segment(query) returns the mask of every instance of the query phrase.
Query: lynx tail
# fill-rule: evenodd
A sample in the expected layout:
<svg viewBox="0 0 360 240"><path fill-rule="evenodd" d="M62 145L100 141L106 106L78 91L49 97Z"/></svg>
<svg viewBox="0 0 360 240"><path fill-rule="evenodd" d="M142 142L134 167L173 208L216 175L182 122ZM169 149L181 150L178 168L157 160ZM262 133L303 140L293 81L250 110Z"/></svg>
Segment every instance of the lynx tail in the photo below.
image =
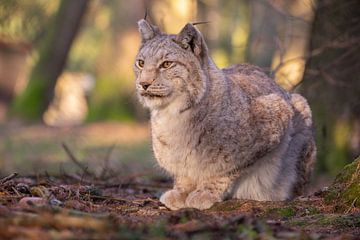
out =
<svg viewBox="0 0 360 240"><path fill-rule="evenodd" d="M294 195L298 196L305 193L305 188L308 183L310 179L316 157L316 146L314 138L314 132L313 127L312 116L310 108L305 98L298 94L292 94L291 99L294 109L295 113L294 124L294 129L296 129L296 134L303 134L303 136L312 136L308 139L305 139L298 163L297 164L298 178L298 182L295 186L294 191ZM311 131L311 133L307 135L306 131Z"/></svg>

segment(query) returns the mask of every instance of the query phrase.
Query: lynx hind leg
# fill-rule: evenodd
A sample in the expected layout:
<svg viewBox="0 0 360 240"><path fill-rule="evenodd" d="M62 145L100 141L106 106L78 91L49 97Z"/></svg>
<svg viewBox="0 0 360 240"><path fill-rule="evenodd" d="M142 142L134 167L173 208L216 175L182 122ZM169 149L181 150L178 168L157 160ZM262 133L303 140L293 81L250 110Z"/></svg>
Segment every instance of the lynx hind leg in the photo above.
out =
<svg viewBox="0 0 360 240"><path fill-rule="evenodd" d="M315 142L312 138L303 148L298 161L297 168L297 172L298 178L297 182L294 187L294 196L299 196L305 194L306 194L306 188L310 180L313 169L314 164L316 160L316 147Z"/></svg>
<svg viewBox="0 0 360 240"><path fill-rule="evenodd" d="M260 123L265 124L264 129L266 131L283 131L287 129L290 121L293 116L293 111L290 104L287 102L280 96L276 94L270 94L264 96L258 97L253 101L251 106L253 115L256 122ZM278 133L281 134L281 132Z"/></svg>
<svg viewBox="0 0 360 240"><path fill-rule="evenodd" d="M305 192L305 188L310 179L314 164L316 160L316 144L314 138L312 115L311 110L305 98L298 94L291 94L291 100L295 110L295 115L293 123L294 128L297 134L300 134L304 142L304 145L300 154L297 166L298 178L298 182L294 189L294 195L300 195Z"/></svg>
<svg viewBox="0 0 360 240"><path fill-rule="evenodd" d="M251 111L253 116L253 120L254 128L258 129L257 133L259 141L257 141L253 148L259 151L258 157L260 157L265 154L276 148L285 134L286 134L292 119L293 115L293 111L291 105L284 99L280 96L276 94L270 94L263 96L259 97L254 100L251 105Z"/></svg>
<svg viewBox="0 0 360 240"><path fill-rule="evenodd" d="M299 113L301 117L300 120L303 120L304 125L311 128L313 123L312 122L312 115L311 110L305 98L303 97L299 94L291 94L291 101L295 109L295 113Z"/></svg>

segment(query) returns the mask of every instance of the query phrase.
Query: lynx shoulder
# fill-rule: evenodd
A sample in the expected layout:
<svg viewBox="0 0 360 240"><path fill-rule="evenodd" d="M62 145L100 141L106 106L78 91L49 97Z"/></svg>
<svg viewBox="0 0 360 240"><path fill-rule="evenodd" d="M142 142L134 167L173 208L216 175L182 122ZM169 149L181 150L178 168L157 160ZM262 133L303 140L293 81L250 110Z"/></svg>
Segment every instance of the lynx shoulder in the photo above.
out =
<svg viewBox="0 0 360 240"><path fill-rule="evenodd" d="M316 155L316 148L313 135L311 111L305 99L301 95L288 93L280 87L259 68L251 65L241 64L222 69L217 68L209 55L207 46L202 35L192 24L188 24L176 35L165 34L145 20L138 21L142 42L134 64L137 94L141 103L150 110L153 148L158 164L174 178L174 187L161 196L160 201L172 210L188 207L203 209L209 208L215 203L231 198L277 201L290 199L302 193L309 178Z"/></svg>

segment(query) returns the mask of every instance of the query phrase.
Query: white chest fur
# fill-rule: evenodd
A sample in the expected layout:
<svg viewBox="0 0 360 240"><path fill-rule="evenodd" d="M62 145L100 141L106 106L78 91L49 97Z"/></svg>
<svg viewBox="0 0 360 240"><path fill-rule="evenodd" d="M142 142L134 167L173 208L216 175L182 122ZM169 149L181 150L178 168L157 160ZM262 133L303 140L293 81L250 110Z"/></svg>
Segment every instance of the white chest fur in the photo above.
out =
<svg viewBox="0 0 360 240"><path fill-rule="evenodd" d="M193 133L190 132L189 121L189 111L187 111L180 113L181 105L175 102L163 110L153 110L151 113L151 123L152 133L153 149L157 160L160 166L166 170L172 175L181 176L188 176L192 174L193 170L199 170L196 153L193 144Z"/></svg>

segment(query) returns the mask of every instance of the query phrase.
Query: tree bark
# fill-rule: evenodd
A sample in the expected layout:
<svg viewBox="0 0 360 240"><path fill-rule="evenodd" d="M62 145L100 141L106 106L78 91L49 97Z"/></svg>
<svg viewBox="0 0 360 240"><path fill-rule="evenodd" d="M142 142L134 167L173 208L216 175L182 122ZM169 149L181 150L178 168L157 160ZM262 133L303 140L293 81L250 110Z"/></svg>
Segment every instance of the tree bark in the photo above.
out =
<svg viewBox="0 0 360 240"><path fill-rule="evenodd" d="M276 49L277 48L275 40L277 35L276 28L278 15L277 14L266 1L254 0L256 1L250 1L250 32L246 54L246 60L250 63L261 67L270 70L271 65L273 56Z"/></svg>
<svg viewBox="0 0 360 240"><path fill-rule="evenodd" d="M304 79L300 88L301 93L306 96L312 108L315 121L317 128L318 162L321 169L329 171L334 174L360 153L360 83L359 79L360 59L360 17L359 12L360 6L360 2L355 0L348 1L326 0L319 0L314 20L310 42L310 57L306 65Z"/></svg>
<svg viewBox="0 0 360 240"><path fill-rule="evenodd" d="M77 33L78 33L82 18L89 2L88 0L78 0L74 1L70 0L63 0L60 5L58 12L54 22L49 25L48 33L43 42L40 51L40 56L38 62L32 72L26 89L15 101L12 114L29 119L40 119L43 113L49 105L54 95L54 91L57 79L65 67L67 58L71 47Z"/></svg>

